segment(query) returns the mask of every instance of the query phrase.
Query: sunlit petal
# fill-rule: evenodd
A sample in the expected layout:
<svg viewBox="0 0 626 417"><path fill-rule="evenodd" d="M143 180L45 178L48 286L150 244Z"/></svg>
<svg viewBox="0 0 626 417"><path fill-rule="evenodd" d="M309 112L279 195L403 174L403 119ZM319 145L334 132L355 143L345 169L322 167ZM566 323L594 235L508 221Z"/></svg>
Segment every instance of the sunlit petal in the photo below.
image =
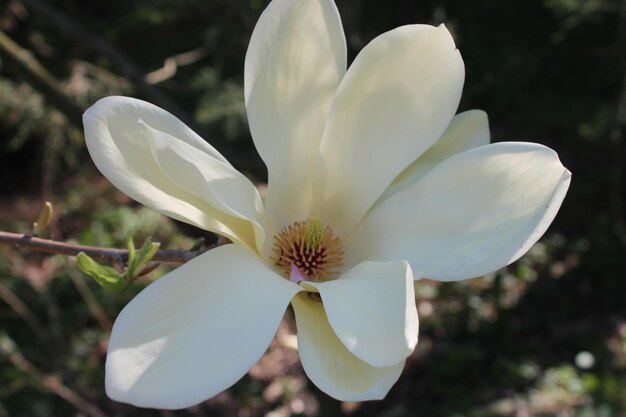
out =
<svg viewBox="0 0 626 417"><path fill-rule="evenodd" d="M251 248L256 248L256 241L262 237L263 216L261 207L248 205L250 201L260 201L255 189L250 182L233 168L219 153L179 120L164 110L143 101L125 97L107 97L99 101L87 110L83 117L87 147L98 169L121 191L141 203L173 218L226 236ZM170 161L195 155L192 160L179 167L173 166ZM180 185L192 175L195 183L185 187ZM153 150L159 148L162 156L160 162L155 156ZM233 198L225 191L231 187L237 191ZM177 158L173 155L179 150L182 154ZM197 190L205 187L207 192L202 193Z"/></svg>
<svg viewBox="0 0 626 417"><path fill-rule="evenodd" d="M243 376L265 351L275 333L290 299L300 290L298 286L280 277L265 266L259 258L237 245L227 245L212 250L187 263L147 287L124 308L116 320L109 343L106 367L106 393L113 399L138 406L168 409L184 408L200 402L227 388Z"/></svg>
<svg viewBox="0 0 626 417"><path fill-rule="evenodd" d="M489 273L514 261L527 251L543 234L554 218L569 186L571 174L560 162L555 152L541 145L519 142L509 142L478 147L449 158L432 170L414 185L395 194L373 209L346 242L347 265L355 264L365 259L382 260L407 259L413 269L423 273L423 277L447 281L465 279Z"/></svg>
<svg viewBox="0 0 626 417"><path fill-rule="evenodd" d="M445 131L456 111L460 99L464 76L463 62L450 34L444 26L411 25L398 28L377 37L360 52L343 79L333 103L321 146L321 159L318 167L314 197L314 212L331 223L334 229L344 231L349 230L358 222L395 178L433 144Z"/></svg>
<svg viewBox="0 0 626 417"><path fill-rule="evenodd" d="M423 154L396 178L378 201L383 201L390 196L414 184L437 165L455 154L480 146L490 144L490 135L487 114L479 110L471 110L456 115L444 133L431 148Z"/></svg>
<svg viewBox="0 0 626 417"><path fill-rule="evenodd" d="M167 178L182 189L206 201L218 210L234 217L244 220L250 220L254 228L256 239L257 248L261 249L267 227L263 204L256 188L251 182L240 173L229 166L185 143L178 141L172 136L164 132L156 130L146 125L148 141L153 157Z"/></svg>
<svg viewBox="0 0 626 417"><path fill-rule="evenodd" d="M397 262L365 262L349 270L336 280L320 283L310 282L306 283L319 291L329 322L335 333L350 352L374 367L385 367L394 365L402 361L413 352L418 340L418 320L411 268L405 261Z"/></svg>
<svg viewBox="0 0 626 417"><path fill-rule="evenodd" d="M298 348L302 364L308 376L318 388L334 398L344 401L356 401L378 399L382 399L399 377L404 365L404 360L390 367L374 367L363 361L351 353L336 335L327 320L322 303L318 301L310 299L308 295L303 293L293 298L292 303L295 312L298 331Z"/></svg>
<svg viewBox="0 0 626 417"><path fill-rule="evenodd" d="M319 145L332 99L346 68L346 46L339 15L333 0L273 0L261 16L252 35L245 62L245 93L247 113L251 131L256 147L267 166L269 175L267 201L268 216L277 230L289 224L307 218L310 209L313 166L319 154Z"/></svg>

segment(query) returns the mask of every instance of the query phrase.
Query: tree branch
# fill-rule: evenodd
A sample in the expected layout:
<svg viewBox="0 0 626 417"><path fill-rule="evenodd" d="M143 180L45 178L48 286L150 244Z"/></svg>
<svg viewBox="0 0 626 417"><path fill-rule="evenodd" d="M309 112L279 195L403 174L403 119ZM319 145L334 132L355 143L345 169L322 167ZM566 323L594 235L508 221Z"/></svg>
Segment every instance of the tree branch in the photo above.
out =
<svg viewBox="0 0 626 417"><path fill-rule="evenodd" d="M190 51L174 55L165 59L162 67L145 75L146 82L152 85L160 83L176 75L178 67L195 63L206 56L207 52L205 48L201 47Z"/></svg>
<svg viewBox="0 0 626 417"><path fill-rule="evenodd" d="M166 93L147 82L143 70L128 57L115 47L101 38L88 31L86 27L71 17L59 11L48 2L37 0L21 0L28 8L42 15L60 31L74 41L89 47L106 57L118 70L124 76L131 80L146 97L151 101L176 115L187 124L193 127L193 119L172 99Z"/></svg>
<svg viewBox="0 0 626 417"><path fill-rule="evenodd" d="M87 416L96 417L108 417L105 413L95 405L64 384L58 376L45 373L26 359L21 353L13 340L9 338L5 333L0 336L0 355L6 358L18 369L39 383L46 389L54 393L75 407Z"/></svg>
<svg viewBox="0 0 626 417"><path fill-rule="evenodd" d="M5 58L19 68L21 75L37 90L42 93L49 102L65 115L69 122L73 124L77 129L82 129L82 117L83 109L80 107L59 88L60 82L54 78L38 60L28 51L24 49L16 43L2 31L0 31L0 56Z"/></svg>
<svg viewBox="0 0 626 417"><path fill-rule="evenodd" d="M112 262L125 262L128 258L128 250L113 248L106 248L68 243L40 238L33 236L0 231L0 243L10 244L24 248L43 252L73 256L77 255L82 251L91 257ZM158 250L151 260L157 262L180 263L184 263L204 252L204 250L193 251L187 250Z"/></svg>

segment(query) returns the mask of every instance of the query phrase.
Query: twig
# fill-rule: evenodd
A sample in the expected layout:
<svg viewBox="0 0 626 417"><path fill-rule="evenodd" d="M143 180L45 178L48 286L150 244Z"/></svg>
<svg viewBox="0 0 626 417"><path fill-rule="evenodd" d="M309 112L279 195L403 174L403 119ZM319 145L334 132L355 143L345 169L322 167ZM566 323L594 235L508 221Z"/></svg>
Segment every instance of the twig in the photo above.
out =
<svg viewBox="0 0 626 417"><path fill-rule="evenodd" d="M71 269L68 270L68 274L73 283L85 302L89 310L101 327L106 332L110 332L112 328L112 323L101 304L97 300L93 293L87 284L85 280L80 278L76 270Z"/></svg>
<svg viewBox="0 0 626 417"><path fill-rule="evenodd" d="M154 85L162 82L176 75L178 67L194 63L200 60L206 56L207 52L205 48L199 48L166 58L162 67L147 74L146 74L145 78L148 83Z"/></svg>
<svg viewBox="0 0 626 417"><path fill-rule="evenodd" d="M14 293L6 286L0 282L0 298L16 312L28 325L39 340L44 346L48 346L49 340L48 334L44 327L26 303L25 303Z"/></svg>
<svg viewBox="0 0 626 417"><path fill-rule="evenodd" d="M134 61L121 51L103 38L91 32L84 25L52 6L51 2L39 0L21 0L28 8L41 15L49 21L62 33L68 36L71 41L85 45L101 54L108 59L121 75L127 78L150 101L174 114L199 134L207 133L202 126L197 125L190 114L186 111L168 94L156 85L152 85L141 68ZM259 166L256 162L254 151L245 152L228 141L212 138L211 143L232 163L237 167L250 172L259 173ZM241 11L241 16L247 22L247 26L252 27L254 19L245 13L245 2L239 1L236 5ZM208 52L205 48L200 47L190 55L182 54L183 61L189 62L190 58L196 58L193 54ZM82 123L78 126L82 130ZM178 62L179 66L185 64Z"/></svg>
<svg viewBox="0 0 626 417"><path fill-rule="evenodd" d="M94 417L107 417L105 413L92 403L83 398L77 393L68 387L56 376L44 373L27 360L19 351L12 340L7 336L3 336L0 342L0 354L5 357L17 368L38 382L46 389L53 392L78 409L85 414Z"/></svg>
<svg viewBox="0 0 626 417"><path fill-rule="evenodd" d="M64 323L61 317L61 308L54 292L50 290L50 285L45 285L37 286L33 285L33 281L29 279L29 281L42 300L48 317L48 327L55 343L55 347L61 351L66 349L68 340L65 338Z"/></svg>
<svg viewBox="0 0 626 417"><path fill-rule="evenodd" d="M0 243L12 244L19 247L50 253L60 254L70 256L76 256L78 253L83 252L92 257L113 262L125 262L128 258L128 250L112 248L106 248L75 244L39 238L27 235L0 231ZM184 263L204 252L204 250L195 251L181 250L158 250L151 260L157 262L180 263Z"/></svg>
<svg viewBox="0 0 626 417"><path fill-rule="evenodd" d="M50 3L39 0L21 0L27 7L42 15L60 31L76 42L81 43L93 49L108 58L121 74L133 82L149 100L175 114L187 124L192 124L193 120L177 103L161 90L151 85L146 81L143 70L119 50L103 39L91 33L81 24L71 17L54 8Z"/></svg>
<svg viewBox="0 0 626 417"><path fill-rule="evenodd" d="M19 68L21 75L55 107L76 127L82 129L82 109L70 98L58 88L60 84L30 52L22 48L3 32L0 29L0 54Z"/></svg>

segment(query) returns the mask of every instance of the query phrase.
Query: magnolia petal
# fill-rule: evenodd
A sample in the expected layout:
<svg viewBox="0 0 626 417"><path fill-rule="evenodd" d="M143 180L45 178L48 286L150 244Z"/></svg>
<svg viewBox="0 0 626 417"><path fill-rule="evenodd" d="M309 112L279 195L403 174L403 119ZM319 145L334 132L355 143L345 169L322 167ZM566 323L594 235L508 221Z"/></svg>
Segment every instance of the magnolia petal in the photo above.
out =
<svg viewBox="0 0 626 417"><path fill-rule="evenodd" d="M260 200L254 186L240 174L212 147L174 116L162 109L143 101L125 97L108 97L100 100L86 111L83 117L87 147L96 166L118 189L139 202L173 218L226 236L251 248L255 248L257 239L262 238L263 218L262 209L251 204ZM192 167L189 162L178 168L167 162L176 158L172 155L179 151L187 157L194 155L193 163L200 164ZM181 188L181 182L193 176L193 184ZM227 187L238 190L231 199ZM160 161L153 151L158 148L161 155ZM206 187L206 193L197 192L200 187ZM167 149L168 158L162 149Z"/></svg>
<svg viewBox="0 0 626 417"><path fill-rule="evenodd" d="M310 208L313 165L319 153L319 144L332 99L346 68L346 46L339 15L333 0L273 0L261 15L252 35L245 62L245 98L250 129L257 148L268 168L269 182L266 202L269 219L278 230L287 225L308 218Z"/></svg>
<svg viewBox="0 0 626 417"><path fill-rule="evenodd" d="M414 184L437 165L451 156L476 147L490 144L490 134L487 114L480 110L471 110L456 115L446 130L438 141L399 175L385 191L378 201L383 201L390 196Z"/></svg>
<svg viewBox="0 0 626 417"><path fill-rule="evenodd" d="M321 159L318 167L314 192L315 213L330 223L334 230L347 231L357 224L393 180L435 142L446 129L455 113L460 99L464 76L463 62L450 34L444 26L411 25L398 28L377 37L362 50L344 77L333 102L321 145Z"/></svg>
<svg viewBox="0 0 626 417"><path fill-rule="evenodd" d="M327 319L323 304L310 298L303 292L292 299L292 303L295 313L298 332L298 348L302 364L307 375L318 388L332 397L342 401L358 401L382 399L399 377L404 366L404 360L394 365L387 367L374 367L363 361L348 351L346 347L334 332Z"/></svg>
<svg viewBox="0 0 626 417"><path fill-rule="evenodd" d="M115 400L139 406L163 409L176 409L192 406L224 390L241 378L262 355L271 342L289 302L301 288L277 275L264 265L260 259L238 245L226 245L212 250L187 263L147 287L124 308L115 322L109 343L106 365L106 394Z"/></svg>
<svg viewBox="0 0 626 417"><path fill-rule="evenodd" d="M164 132L156 130L146 125L148 144L152 152L153 157L168 179L182 189L208 202L216 209L243 220L250 220L254 228L257 248L261 249L264 241L265 231L268 227L265 217L263 203L256 187L244 176L230 166L216 159L205 153L198 152L195 147L178 141L172 136Z"/></svg>
<svg viewBox="0 0 626 417"><path fill-rule="evenodd" d="M446 281L460 280L483 275L505 266L518 259L541 237L554 218L564 198L570 182L571 173L562 165L554 151L542 145L519 142L493 144L472 149L445 160L414 185L392 196L372 209L363 221L345 242L346 265L356 264L364 259L383 260L406 259L413 268L423 273L422 277Z"/></svg>
<svg viewBox="0 0 626 417"><path fill-rule="evenodd" d="M349 351L362 360L375 367L386 367L394 365L402 361L413 352L418 340L418 317L416 307L412 272L408 264L402 260L395 262L365 262L360 264L343 274L339 279L321 283L307 282L307 284L317 289L321 297L330 324L335 333Z"/></svg>

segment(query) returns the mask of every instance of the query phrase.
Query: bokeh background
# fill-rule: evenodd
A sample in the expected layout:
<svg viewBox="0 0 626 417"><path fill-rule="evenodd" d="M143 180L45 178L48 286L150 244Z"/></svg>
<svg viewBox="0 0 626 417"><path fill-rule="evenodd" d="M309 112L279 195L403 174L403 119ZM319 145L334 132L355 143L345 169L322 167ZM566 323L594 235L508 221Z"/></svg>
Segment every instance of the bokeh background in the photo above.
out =
<svg viewBox="0 0 626 417"><path fill-rule="evenodd" d="M408 361L404 374L383 402L340 403L319 392L304 376L295 351L290 348L295 328L289 311L267 355L236 386L195 408L175 412L138 409L107 400L102 386L107 334L118 311L149 281L168 271L166 265L119 293L107 292L77 270L72 259L0 245L0 417L77 416L370 416L393 417L416 416L626 416L626 222L625 218L626 52L626 3L622 0L422 0L416 1L338 0L351 56L380 33L406 23L447 23L466 63L466 82L460 110L479 108L489 113L493 140L528 140L552 146L573 174L572 186L559 214L542 240L517 263L486 277L458 283L418 282L416 292L421 323L419 347ZM1 0L0 5L0 230L28 233L44 201L52 201L56 211L47 235L60 240L123 248L129 233L139 243L149 235L165 248L190 248L200 235L210 243L216 238L172 221L134 203L103 180L86 153L80 121L81 112L101 96L119 94L142 98L173 112L219 149L235 166L260 183L265 180L265 169L253 147L246 122L242 88L244 55L253 27L267 0Z"/></svg>

